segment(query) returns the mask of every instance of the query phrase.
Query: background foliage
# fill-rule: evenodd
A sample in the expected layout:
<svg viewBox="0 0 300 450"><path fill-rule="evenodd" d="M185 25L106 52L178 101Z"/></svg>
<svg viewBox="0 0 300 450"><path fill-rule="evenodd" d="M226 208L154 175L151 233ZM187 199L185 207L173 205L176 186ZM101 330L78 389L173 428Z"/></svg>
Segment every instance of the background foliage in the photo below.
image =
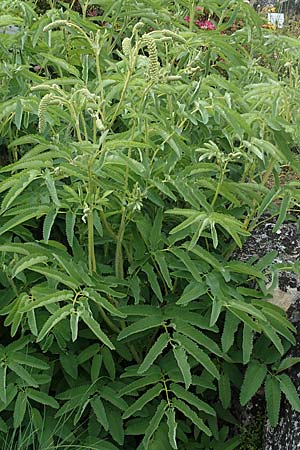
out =
<svg viewBox="0 0 300 450"><path fill-rule="evenodd" d="M281 185L280 172L282 163L299 170L297 155L299 111L298 69L299 41L261 29L261 19L243 0L203 1L201 11L193 1L74 1L75 11L65 2L49 2L49 9L41 11L34 2L1 0L0 27L18 26L16 34L2 34L0 43L1 123L0 216L1 286L0 441L3 449L87 448L92 449L235 449L242 440L229 431L239 420L234 414L238 403L245 406L261 387L265 392L269 421L276 426L282 394L299 411L300 403L295 387L285 371L299 359L283 357L294 341L294 329L280 309L267 301L266 279L275 287L279 265L270 267L275 254L243 264L230 258L235 248L240 246L266 211L277 217L276 232L291 208L298 209L299 185L297 178ZM208 19L216 29L201 29L195 21Z"/></svg>

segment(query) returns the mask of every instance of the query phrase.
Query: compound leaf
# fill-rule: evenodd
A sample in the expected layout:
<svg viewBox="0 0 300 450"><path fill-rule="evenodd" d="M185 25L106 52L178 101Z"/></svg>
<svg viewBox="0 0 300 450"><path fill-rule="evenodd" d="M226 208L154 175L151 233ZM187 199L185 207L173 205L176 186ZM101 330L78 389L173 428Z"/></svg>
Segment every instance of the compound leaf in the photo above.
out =
<svg viewBox="0 0 300 450"><path fill-rule="evenodd" d="M278 423L280 406L281 396L280 383L278 379L273 376L267 375L265 383L265 392L268 418L272 427L275 427Z"/></svg>
<svg viewBox="0 0 300 450"><path fill-rule="evenodd" d="M204 432L207 436L211 436L213 434L212 433L209 428L205 425L203 420L187 405L182 401L177 398L173 400L173 403L176 409L177 409L183 413L185 417L189 418L197 427L199 430Z"/></svg>
<svg viewBox="0 0 300 450"><path fill-rule="evenodd" d="M144 437L142 442L144 446L145 449L147 449L151 438L155 432L158 428L163 417L167 406L167 402L165 400L161 400L161 401L158 406L155 413L150 421L150 422L145 432Z"/></svg>
<svg viewBox="0 0 300 450"><path fill-rule="evenodd" d="M177 347L173 347L173 353L176 360L178 366L182 374L185 385L186 390L187 389L191 386L192 380L191 371L186 352L184 348L180 346L175 346Z"/></svg>
<svg viewBox="0 0 300 450"><path fill-rule="evenodd" d="M137 400L129 407L127 408L123 414L123 419L125 419L131 416L136 412L140 410L148 403L156 397L158 397L161 392L163 389L163 387L161 383L157 383L157 384L148 390Z"/></svg>
<svg viewBox="0 0 300 450"><path fill-rule="evenodd" d="M138 374L143 374L148 369L167 346L169 342L170 338L168 333L164 333L159 336L157 340L150 349L143 361L138 370Z"/></svg>
<svg viewBox="0 0 300 450"><path fill-rule="evenodd" d="M248 365L246 370L245 377L242 384L241 388L240 397L240 402L242 406L246 405L246 404L253 396L256 393L263 382L267 373L267 369L266 365L262 364L255 360L252 360Z"/></svg>
<svg viewBox="0 0 300 450"><path fill-rule="evenodd" d="M284 394L294 410L300 412L300 402L299 395L294 384L289 376L285 374L282 374L276 377L280 384L280 388L281 390Z"/></svg>

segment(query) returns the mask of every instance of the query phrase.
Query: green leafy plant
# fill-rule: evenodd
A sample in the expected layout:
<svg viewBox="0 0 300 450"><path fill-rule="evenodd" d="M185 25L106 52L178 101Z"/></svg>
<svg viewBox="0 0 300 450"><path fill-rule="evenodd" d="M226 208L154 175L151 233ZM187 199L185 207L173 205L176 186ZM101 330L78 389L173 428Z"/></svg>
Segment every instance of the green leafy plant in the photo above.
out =
<svg viewBox="0 0 300 450"><path fill-rule="evenodd" d="M205 6L216 22L216 30L204 30L183 19L195 11L195 2L101 2L93 1L81 2L82 16L63 3L39 16L33 2L3 2L7 14L3 28L12 23L20 26L16 34L4 34L1 46L1 143L8 155L0 170L0 239L3 345L0 352L0 433L7 448L59 448L65 446L99 449L237 449L241 437L230 437L230 424L238 422L230 410L237 391L244 406L263 385L271 425L276 426L282 392L297 410L300 404L294 385L284 371L299 360L282 357L295 342L294 329L282 310L267 301L266 270L277 280L270 266L275 254L245 263L229 259L232 253L249 236L258 219L267 211L278 217L276 229L282 224L290 208L298 205L298 180L279 186L280 164L300 165L292 148L296 141L298 96L254 57L254 42L264 42L259 18L245 2L206 2ZM245 26L234 33L227 33L233 23L242 18ZM271 190L267 184L272 174L275 180ZM90 6L100 15L88 15Z"/></svg>

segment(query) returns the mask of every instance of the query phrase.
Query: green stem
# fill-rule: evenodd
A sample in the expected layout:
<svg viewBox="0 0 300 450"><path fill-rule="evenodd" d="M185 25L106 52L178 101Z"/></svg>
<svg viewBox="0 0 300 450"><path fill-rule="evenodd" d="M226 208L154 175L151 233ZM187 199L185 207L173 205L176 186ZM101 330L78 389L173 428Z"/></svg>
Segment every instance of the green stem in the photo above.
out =
<svg viewBox="0 0 300 450"><path fill-rule="evenodd" d="M105 228L111 237L116 241L118 240L118 237L114 232L109 223L108 223L103 210L101 209L100 208L99 212L101 220Z"/></svg>
<svg viewBox="0 0 300 450"><path fill-rule="evenodd" d="M131 353L137 364L140 364L142 361L142 359L135 348L133 344L127 343L127 347L128 347ZM121 324L121 326L122 330L126 328L126 324L124 320L122 320L120 324Z"/></svg>
<svg viewBox="0 0 300 450"><path fill-rule="evenodd" d="M95 256L94 239L94 225L93 214L93 210L90 210L88 214L88 257L89 271L92 272L96 272L96 260Z"/></svg>
<svg viewBox="0 0 300 450"><path fill-rule="evenodd" d="M96 118L94 118L93 121L93 143L95 144L97 141L97 129L96 122Z"/></svg>
<svg viewBox="0 0 300 450"><path fill-rule="evenodd" d="M276 162L275 158L272 158L267 169L264 174L261 184L262 186L266 186L265 185L269 178L272 172Z"/></svg>
<svg viewBox="0 0 300 450"><path fill-rule="evenodd" d="M171 407L172 406L171 403L169 396L169 392L165 378L164 376L162 379L163 380L161 380L164 386L166 397L168 405L168 407Z"/></svg>
<svg viewBox="0 0 300 450"><path fill-rule="evenodd" d="M78 142L82 143L81 133L79 119L73 104L70 101L69 103L69 107L71 115L74 121L75 127L75 129L77 137Z"/></svg>
<svg viewBox="0 0 300 450"><path fill-rule="evenodd" d="M123 257L122 247L122 243L124 235L126 222L126 208L123 208L120 226L119 228L119 232L117 236L116 252L115 257L115 272L117 278L124 278ZM139 364L143 361L135 348L133 344L128 343L127 345L131 353L137 364ZM123 319L121 322L121 327L122 329L126 328L126 324Z"/></svg>
<svg viewBox="0 0 300 450"><path fill-rule="evenodd" d="M141 358L132 344L127 344L128 347L131 353L137 364L141 364L142 360L142 358Z"/></svg>
<svg viewBox="0 0 300 450"><path fill-rule="evenodd" d="M121 107L123 103L128 86L130 79L135 67L139 48L137 45L134 50L130 59L130 63L129 67L124 84L120 98L119 102L116 109L110 122L110 128L111 128L120 111Z"/></svg>
<svg viewBox="0 0 300 450"><path fill-rule="evenodd" d="M276 163L276 159L272 158L267 169L264 174L262 180L261 184L260 184L262 187L265 186L271 174ZM251 208L251 212L244 222L244 225L247 230L248 228L250 223L255 215L257 211L256 205L256 200L253 200L253 207Z"/></svg>
<svg viewBox="0 0 300 450"><path fill-rule="evenodd" d="M96 62L96 69L99 87L100 87L100 96L99 107L98 109L102 120L104 124L105 122L105 114L104 112L102 113L100 105L104 106L103 107L103 111L105 109L104 94L102 77L100 63L100 48L96 48L94 51L95 58Z"/></svg>
<svg viewBox="0 0 300 450"><path fill-rule="evenodd" d="M88 8L89 0L87 0L84 4L83 6L82 4L82 14L84 20L86 18L87 8Z"/></svg>
<svg viewBox="0 0 300 450"><path fill-rule="evenodd" d="M137 352L135 348L132 344L127 344L128 347L131 353L137 364L141 364L142 360L142 359Z"/></svg>
<svg viewBox="0 0 300 450"><path fill-rule="evenodd" d="M126 214L126 210L127 209L123 208L122 216L118 234L117 239L116 249L115 260L115 269L116 277L119 278L123 278L124 276L123 260L122 243L124 235L125 230Z"/></svg>
<svg viewBox="0 0 300 450"><path fill-rule="evenodd" d="M132 73L131 68L130 68L127 73L127 74L123 88L120 98L119 102L111 120L110 123L109 127L111 128L115 120L119 113L125 97L126 92L129 82Z"/></svg>
<svg viewBox="0 0 300 450"><path fill-rule="evenodd" d="M194 23L195 13L195 2L193 1L190 2L190 6L189 17L190 17L189 26L190 31L192 31Z"/></svg>
<svg viewBox="0 0 300 450"><path fill-rule="evenodd" d="M212 201L211 206L213 208L217 199L224 179L225 166L223 170L223 168L221 168L221 172L217 187Z"/></svg>
<svg viewBox="0 0 300 450"><path fill-rule="evenodd" d="M116 326L106 314L102 307L99 305L97 305L100 312L101 316L106 324L111 328L111 330L119 334L121 330Z"/></svg>
<svg viewBox="0 0 300 450"><path fill-rule="evenodd" d="M90 140L88 138L88 134L86 124L82 111L80 113L80 117L83 128L84 138L85 136L85 141L86 141Z"/></svg>
<svg viewBox="0 0 300 450"><path fill-rule="evenodd" d="M256 226L249 227L250 223L253 219L256 214L257 210L256 200L253 200L253 204L252 205L250 214L245 218L244 223L244 229L252 231L255 227ZM271 174L275 164L276 164L276 159L272 158L267 169L264 174L262 179L261 186L265 186ZM235 250L237 246L235 242L232 242L232 243L228 248L224 256L227 261L230 258L232 254Z"/></svg>
<svg viewBox="0 0 300 450"><path fill-rule="evenodd" d="M94 219L93 215L94 201L94 185L92 180L92 176L91 169L94 159L93 161L93 157L88 163L88 175L89 179L88 184L88 206L89 210L88 215L88 256L89 272L96 272L95 244L94 243Z"/></svg>

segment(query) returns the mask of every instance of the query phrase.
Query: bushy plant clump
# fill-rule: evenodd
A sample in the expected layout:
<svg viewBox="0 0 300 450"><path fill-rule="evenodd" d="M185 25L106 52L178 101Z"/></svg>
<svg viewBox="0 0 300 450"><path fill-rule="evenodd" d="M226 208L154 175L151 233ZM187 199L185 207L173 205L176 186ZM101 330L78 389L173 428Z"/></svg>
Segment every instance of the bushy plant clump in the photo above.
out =
<svg viewBox="0 0 300 450"><path fill-rule="evenodd" d="M256 222L266 211L278 217L275 230L280 227L290 208L298 209L299 182L293 179L281 187L279 176L282 163L300 168L294 149L298 141L299 95L286 73L278 75L271 70L275 48L296 49L294 40L278 36L271 45L261 28L261 20L250 6L241 0L204 1L199 9L194 1L80 1L80 12L71 9L69 3L57 2L40 17L33 1L1 1L0 75L1 159L0 177L1 327L0 366L0 448L11 449L177 449L233 449L239 446L242 437L229 434L230 426L239 422L231 407L233 397L245 405L261 387L265 394L270 424L277 424L281 395L285 395L295 409L300 409L300 400L285 370L299 360L283 356L294 342L294 330L282 310L267 301L266 276L275 287L279 265L270 267L275 254L245 264L229 258L250 234ZM4 33L10 24L18 27L15 34Z"/></svg>

